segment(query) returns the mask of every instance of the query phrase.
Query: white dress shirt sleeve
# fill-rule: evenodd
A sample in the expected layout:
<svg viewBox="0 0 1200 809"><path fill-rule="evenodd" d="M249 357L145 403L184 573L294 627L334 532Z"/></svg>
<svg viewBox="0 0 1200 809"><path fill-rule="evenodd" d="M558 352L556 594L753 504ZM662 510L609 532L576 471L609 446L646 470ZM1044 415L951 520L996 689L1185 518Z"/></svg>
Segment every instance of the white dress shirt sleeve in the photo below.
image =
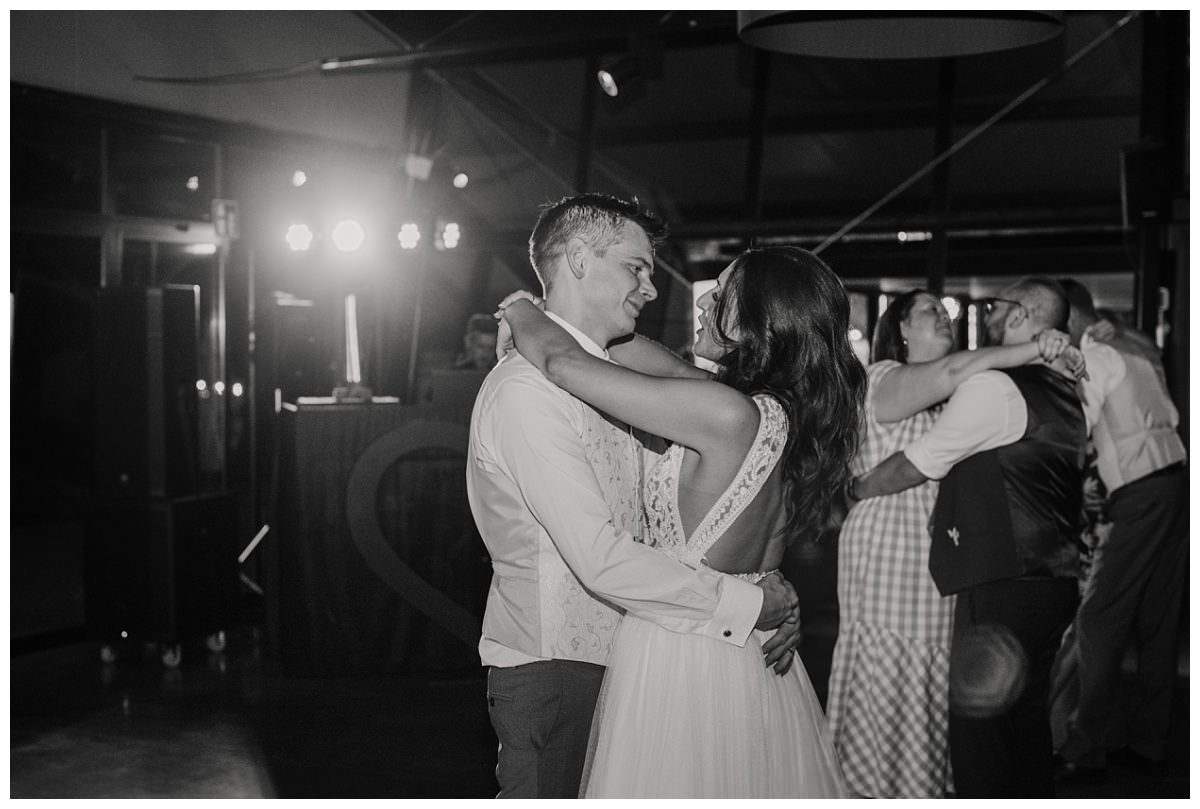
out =
<svg viewBox="0 0 1200 809"><path fill-rule="evenodd" d="M1028 415L1025 402L1014 382L1006 374L995 371L986 371L971 376L961 384L947 402L933 427L903 450L906 457L927 478L941 480L957 462L976 453L1013 443L1023 435L1027 426Z"/></svg>
<svg viewBox="0 0 1200 809"><path fill-rule="evenodd" d="M1089 378L1078 383L1089 435L1097 423L1106 398L1118 385L1124 379L1126 372L1125 362L1115 349L1084 334L1080 346L1085 358Z"/></svg>
<svg viewBox="0 0 1200 809"><path fill-rule="evenodd" d="M528 508L583 586L597 596L674 632L703 634L742 646L757 622L763 599L761 587L705 568L693 569L635 540L629 532L616 530L591 466L583 454L569 402L546 392L526 379L510 379L499 387L493 412L505 414L494 422L495 460L516 483Z"/></svg>

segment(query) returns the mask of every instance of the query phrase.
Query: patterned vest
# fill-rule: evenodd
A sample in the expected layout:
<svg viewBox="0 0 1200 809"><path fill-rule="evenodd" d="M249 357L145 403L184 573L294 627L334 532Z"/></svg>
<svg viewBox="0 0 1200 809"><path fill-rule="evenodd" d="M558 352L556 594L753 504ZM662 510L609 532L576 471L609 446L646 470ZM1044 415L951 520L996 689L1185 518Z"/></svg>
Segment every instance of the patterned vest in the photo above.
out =
<svg viewBox="0 0 1200 809"><path fill-rule="evenodd" d="M1099 474L1110 494L1121 486L1138 480L1156 471L1186 459L1187 452L1176 430L1179 421L1178 412L1168 393L1161 358L1149 348L1128 337L1118 336L1107 343L1120 354L1126 369L1125 377L1106 398L1098 422L1093 431L1093 440L1097 451Z"/></svg>
<svg viewBox="0 0 1200 809"><path fill-rule="evenodd" d="M1028 365L1006 371L1025 400L1029 419L1024 435L1012 444L976 454L957 463L941 483L930 526L932 542L928 566L940 593L947 595L984 582L1021 577L1077 577L1080 569L1076 544L1081 513L1087 428L1079 398L1068 378L1043 365Z"/></svg>
<svg viewBox="0 0 1200 809"><path fill-rule="evenodd" d="M539 590L542 650L547 657L606 665L622 610L596 597L584 588L548 538L543 538L539 554ZM641 539L643 522L641 505L642 445L624 424L612 419L571 397L581 416L582 432L581 438L586 458L593 469L616 528L630 532L635 539Z"/></svg>

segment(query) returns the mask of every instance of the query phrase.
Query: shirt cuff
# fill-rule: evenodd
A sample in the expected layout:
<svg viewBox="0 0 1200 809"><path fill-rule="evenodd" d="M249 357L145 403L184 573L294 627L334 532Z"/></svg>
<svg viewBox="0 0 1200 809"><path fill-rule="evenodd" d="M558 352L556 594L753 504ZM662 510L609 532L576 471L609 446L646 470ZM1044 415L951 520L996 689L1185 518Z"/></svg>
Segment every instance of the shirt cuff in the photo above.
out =
<svg viewBox="0 0 1200 809"><path fill-rule="evenodd" d="M940 480L945 477L951 467L936 462L930 455L922 442L918 439L901 450L903 454L916 469L927 478L933 480Z"/></svg>
<svg viewBox="0 0 1200 809"><path fill-rule="evenodd" d="M718 573L723 577L721 598L714 613L708 634L721 640L740 647L744 646L760 615L764 596L762 588L745 580Z"/></svg>

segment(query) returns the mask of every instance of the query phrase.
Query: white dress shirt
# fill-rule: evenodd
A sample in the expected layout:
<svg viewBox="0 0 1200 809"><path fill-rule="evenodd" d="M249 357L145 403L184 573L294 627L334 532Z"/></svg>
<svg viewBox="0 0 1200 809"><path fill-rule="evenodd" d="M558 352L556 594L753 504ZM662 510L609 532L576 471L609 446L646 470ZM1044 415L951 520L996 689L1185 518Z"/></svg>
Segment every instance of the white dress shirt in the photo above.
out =
<svg viewBox="0 0 1200 809"><path fill-rule="evenodd" d="M514 350L493 369L481 387L472 416L466 473L469 505L494 565L479 648L483 665L508 667L546 659L570 659L605 665L622 608L673 631L702 634L742 647L757 621L764 595L760 587L706 568L692 569L635 540L640 522L642 448L626 426L617 425L548 380ZM551 314L591 354L607 359L607 353L570 324Z"/></svg>
<svg viewBox="0 0 1200 809"><path fill-rule="evenodd" d="M1101 411L1108 396L1124 380L1126 373L1125 363L1118 351L1112 347L1096 340L1085 333L1080 341L1080 347L1085 359L1089 379L1082 380L1078 383L1089 436L1099 420Z"/></svg>
<svg viewBox="0 0 1200 809"><path fill-rule="evenodd" d="M931 429L908 445L903 451L908 460L927 478L941 480L956 463L974 454L1016 442L1024 435L1028 422L1028 414L1026 404L1016 385L1008 375L998 371L985 371L973 375L959 385L948 401Z"/></svg>

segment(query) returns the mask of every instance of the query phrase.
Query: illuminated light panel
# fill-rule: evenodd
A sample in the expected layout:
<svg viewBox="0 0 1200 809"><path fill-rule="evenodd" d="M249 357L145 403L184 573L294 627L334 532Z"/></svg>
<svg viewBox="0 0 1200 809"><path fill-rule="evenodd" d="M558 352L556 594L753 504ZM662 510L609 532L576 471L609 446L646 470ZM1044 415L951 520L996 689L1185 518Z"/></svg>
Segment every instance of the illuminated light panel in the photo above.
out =
<svg viewBox="0 0 1200 809"><path fill-rule="evenodd" d="M420 241L420 232L418 226L413 223L406 223L401 227L397 237L403 249L414 249Z"/></svg>
<svg viewBox="0 0 1200 809"><path fill-rule="evenodd" d="M334 227L331 233L331 239L336 247L343 252L352 252L360 249L365 240L365 230L359 222L351 219L346 219L338 222Z"/></svg>
<svg viewBox="0 0 1200 809"><path fill-rule="evenodd" d="M307 225L301 224L292 224L288 229L285 239L288 244L293 251L305 251L309 249L314 239L314 235Z"/></svg>

